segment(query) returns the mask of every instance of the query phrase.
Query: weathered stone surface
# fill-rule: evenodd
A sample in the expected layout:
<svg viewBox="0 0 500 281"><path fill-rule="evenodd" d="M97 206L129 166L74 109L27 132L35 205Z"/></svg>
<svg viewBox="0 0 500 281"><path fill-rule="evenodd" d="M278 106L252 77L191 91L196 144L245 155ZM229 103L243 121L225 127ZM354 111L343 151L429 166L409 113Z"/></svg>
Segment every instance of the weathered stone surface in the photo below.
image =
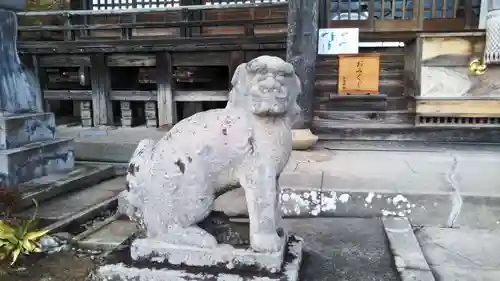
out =
<svg viewBox="0 0 500 281"><path fill-rule="evenodd" d="M60 220L82 211L116 196L125 189L125 184L124 177L118 177L83 189L69 194L66 196L57 197L46 204L40 204L37 213L38 217L49 220ZM22 217L28 217L32 214L33 210L27 210L18 215Z"/></svg>
<svg viewBox="0 0 500 281"><path fill-rule="evenodd" d="M80 247L98 249L111 250L119 246L131 237L137 232L137 227L135 223L125 220L116 220L102 227L81 240L77 242Z"/></svg>
<svg viewBox="0 0 500 281"><path fill-rule="evenodd" d="M310 129L296 129L292 131L293 145L292 145L294 150L306 150L314 146L317 142L319 138L319 137L313 134L312 133Z"/></svg>
<svg viewBox="0 0 500 281"><path fill-rule="evenodd" d="M388 237L391 250L395 260L396 267L403 281L411 280L430 281L435 280L429 266L426 261L419 244L413 232L413 229L407 218L389 216L382 219L387 237Z"/></svg>
<svg viewBox="0 0 500 281"><path fill-rule="evenodd" d="M416 235L421 245L425 256L431 267L442 265L452 265L463 268L470 268L495 270L500 268L500 230L476 229L455 229L431 227L426 227L419 231Z"/></svg>
<svg viewBox="0 0 500 281"><path fill-rule="evenodd" d="M92 186L115 176L115 172L113 166L109 165L83 164L76 164L73 170L55 173L28 181L20 184L19 189L23 191L23 198L20 207L33 207L33 199L40 203L64 193L68 193L73 191ZM124 189L124 178L121 178L121 185ZM22 214L15 214L19 217Z"/></svg>
<svg viewBox="0 0 500 281"><path fill-rule="evenodd" d="M469 281L491 281L500 279L500 231L489 229L470 229L464 228L456 229L432 227L426 227L415 233L419 241L427 261L435 274L437 280L448 281L460 280Z"/></svg>
<svg viewBox="0 0 500 281"><path fill-rule="evenodd" d="M2 2L0 4L0 9L15 10L22 10L26 8L27 4L27 0L2 0Z"/></svg>
<svg viewBox="0 0 500 281"><path fill-rule="evenodd" d="M169 236L164 239L138 239L133 242L131 248L131 256L133 260L140 261L150 260L156 263L166 263L174 265L183 265L201 267L211 267L215 266L228 269L242 269L253 268L259 271L265 271L271 273L276 273L281 271L281 267L283 263L286 247L286 238L283 236L281 241L282 245L280 251L272 253L260 253L247 249L239 249L235 248L230 245L222 244L214 248L200 248L189 246L172 244L177 241L169 241Z"/></svg>
<svg viewBox="0 0 500 281"><path fill-rule="evenodd" d="M2 7L9 9L21 9L25 0L15 4L13 0L5 2L4 0L0 5L0 97L0 115L9 115L25 113L33 113L38 111L39 106L36 94L39 89L39 85L32 85L30 80L24 71L21 65L16 46L17 32L17 17L15 13L11 11L2 9Z"/></svg>
<svg viewBox="0 0 500 281"><path fill-rule="evenodd" d="M11 149L33 142L51 140L55 138L55 119L53 113L35 113L31 114L25 114L0 117L0 150Z"/></svg>
<svg viewBox="0 0 500 281"><path fill-rule="evenodd" d="M91 276L91 281L128 281L135 280L162 281L166 280L171 281L187 281L191 280L202 281L204 280L209 281L298 281L300 264L302 260L302 256L303 240L297 237L293 237L293 242L287 243L287 253L284 264L282 273L270 274L266 274L255 272L243 272L236 270L218 269L214 268L213 270L204 272L203 268L199 269L190 268L189 270L179 269L173 269L152 264L148 266L147 264L136 264L132 263L128 264L123 263L119 264L111 264L100 267Z"/></svg>
<svg viewBox="0 0 500 281"><path fill-rule="evenodd" d="M74 166L74 155L72 145L72 140L61 139L47 141L34 143L18 148L0 151L0 180L7 182L9 186L14 186L27 181L53 173L71 170Z"/></svg>
<svg viewBox="0 0 500 281"><path fill-rule="evenodd" d="M276 57L262 56L238 67L232 81L233 86L227 107L223 109L212 110L196 114L178 123L158 142L147 139L140 142L131 159L127 179L129 190L124 193L120 201L126 205L122 210L146 230L148 238L159 237L169 239L174 243L209 248L218 247L216 239L195 224L205 219L212 210L213 197L216 192L239 183L244 190L250 219L250 247L257 252L279 252L282 247L281 239L278 234L281 224L281 215L278 204L279 195L277 179L287 163L292 149L291 126L299 111L296 99L300 92L300 82L294 72L293 66Z"/></svg>

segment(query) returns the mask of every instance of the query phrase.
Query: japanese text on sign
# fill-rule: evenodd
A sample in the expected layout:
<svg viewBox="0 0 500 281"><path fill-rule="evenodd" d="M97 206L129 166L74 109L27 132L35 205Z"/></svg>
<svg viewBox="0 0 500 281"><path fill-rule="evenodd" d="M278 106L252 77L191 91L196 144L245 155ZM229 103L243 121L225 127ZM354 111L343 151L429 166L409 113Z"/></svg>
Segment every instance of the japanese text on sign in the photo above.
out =
<svg viewBox="0 0 500 281"><path fill-rule="evenodd" d="M353 94L378 94L379 90L379 60L380 62L379 54L373 54L369 54L349 55L339 56L339 71L338 90L340 95Z"/></svg>
<svg viewBox="0 0 500 281"><path fill-rule="evenodd" d="M352 54L357 54L359 49L359 28L327 28L325 29L320 29L318 36L318 54L323 55Z"/></svg>

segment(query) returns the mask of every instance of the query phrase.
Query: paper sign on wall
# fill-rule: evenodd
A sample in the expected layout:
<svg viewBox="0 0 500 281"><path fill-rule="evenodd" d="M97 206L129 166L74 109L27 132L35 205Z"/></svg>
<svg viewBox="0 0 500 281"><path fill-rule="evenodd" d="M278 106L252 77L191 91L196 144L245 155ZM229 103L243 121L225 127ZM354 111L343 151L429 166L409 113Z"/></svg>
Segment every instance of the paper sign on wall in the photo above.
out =
<svg viewBox="0 0 500 281"><path fill-rule="evenodd" d="M359 51L359 28L327 28L325 29L320 29L318 37L318 54L323 55L353 54L357 54Z"/></svg>

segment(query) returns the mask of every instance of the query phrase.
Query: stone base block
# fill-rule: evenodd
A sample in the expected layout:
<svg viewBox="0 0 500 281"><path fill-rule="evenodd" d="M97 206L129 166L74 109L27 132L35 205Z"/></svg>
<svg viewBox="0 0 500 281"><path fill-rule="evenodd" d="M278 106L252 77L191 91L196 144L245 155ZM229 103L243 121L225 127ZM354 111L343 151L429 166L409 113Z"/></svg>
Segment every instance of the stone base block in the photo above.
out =
<svg viewBox="0 0 500 281"><path fill-rule="evenodd" d="M297 281L299 276L299 271L302 259L303 240L295 236L290 236L286 245L283 266L280 273L264 273L257 270L239 270L235 269L229 270L224 266L210 267L170 266L162 265L152 262L138 262L132 261L113 264L109 264L99 267L92 275L90 279L93 281L120 281L143 280L153 280L186 281L193 280L200 281Z"/></svg>
<svg viewBox="0 0 500 281"><path fill-rule="evenodd" d="M23 114L8 116L4 116L0 117L0 150L3 150L17 148L30 143L35 142L51 140L55 139L55 133L56 129L55 120L53 113L35 113L31 114Z"/></svg>
<svg viewBox="0 0 500 281"><path fill-rule="evenodd" d="M282 250L274 253L261 253L255 252L247 248L236 248L227 244L221 244L214 248L203 248L173 244L176 242L169 243L164 240L142 239L137 239L132 243L130 251L132 259L136 262L153 260L158 263L175 265L200 266L206 266L211 267L213 266L224 267L228 269L238 269L242 270L250 268L271 273L276 273L280 271L283 263L287 243L285 235L282 235Z"/></svg>
<svg viewBox="0 0 500 281"><path fill-rule="evenodd" d="M34 143L17 148L6 150L0 150L0 181L6 182L8 186L16 186L24 182L56 172L60 172L73 169L74 165L74 153L71 139L56 139L47 141L39 142Z"/></svg>

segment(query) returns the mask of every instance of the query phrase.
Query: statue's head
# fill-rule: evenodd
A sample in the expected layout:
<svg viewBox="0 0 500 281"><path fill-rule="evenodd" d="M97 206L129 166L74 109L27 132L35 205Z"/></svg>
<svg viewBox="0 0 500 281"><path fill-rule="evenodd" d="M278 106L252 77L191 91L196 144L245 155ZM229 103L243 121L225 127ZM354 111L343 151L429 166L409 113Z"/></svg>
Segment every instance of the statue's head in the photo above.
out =
<svg viewBox="0 0 500 281"><path fill-rule="evenodd" d="M293 66L278 57L264 55L254 59L247 63L241 64L236 70L231 82L233 86L229 102L231 107L244 107L250 110L254 114L260 116L281 116L286 115L291 117L296 115L301 111L296 101L298 96L301 92L301 86L300 81L296 75Z"/></svg>

